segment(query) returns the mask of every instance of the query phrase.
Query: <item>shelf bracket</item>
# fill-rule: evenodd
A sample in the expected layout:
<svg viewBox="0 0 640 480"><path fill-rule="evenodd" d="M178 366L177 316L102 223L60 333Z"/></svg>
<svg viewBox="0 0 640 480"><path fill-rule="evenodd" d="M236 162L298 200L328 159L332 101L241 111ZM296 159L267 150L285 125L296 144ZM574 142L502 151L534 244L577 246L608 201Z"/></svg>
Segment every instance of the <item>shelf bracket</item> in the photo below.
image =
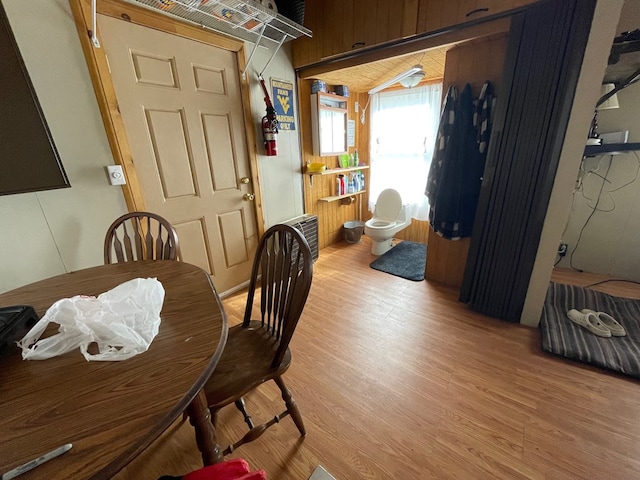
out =
<svg viewBox="0 0 640 480"><path fill-rule="evenodd" d="M92 0L91 4L92 18L92 29L90 33L91 41L95 48L100 48L100 44L97 35L97 0Z"/></svg>
<svg viewBox="0 0 640 480"><path fill-rule="evenodd" d="M276 47L269 60L259 75L259 78L262 78L264 73L269 66L272 61L285 41L288 35L284 34L277 47Z"/></svg>
<svg viewBox="0 0 640 480"><path fill-rule="evenodd" d="M263 37L267 25L265 22L261 27L259 35L255 43L254 44L248 59L245 67L242 73L242 81L246 80L246 73L248 69L254 55L259 45L261 40Z"/></svg>

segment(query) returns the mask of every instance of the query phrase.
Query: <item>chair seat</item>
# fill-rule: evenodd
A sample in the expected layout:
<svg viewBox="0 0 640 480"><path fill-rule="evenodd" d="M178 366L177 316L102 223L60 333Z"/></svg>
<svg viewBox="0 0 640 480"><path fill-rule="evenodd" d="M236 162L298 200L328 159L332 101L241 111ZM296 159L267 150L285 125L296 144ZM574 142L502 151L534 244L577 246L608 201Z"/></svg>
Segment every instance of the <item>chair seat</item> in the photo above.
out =
<svg viewBox="0 0 640 480"><path fill-rule="evenodd" d="M278 341L262 327L260 321L251 321L249 327L243 328L241 324L230 328L227 341L221 358L213 374L205 385L205 391L210 409L218 409L233 402L263 383L283 374L289 368L291 361L291 354L288 348L280 365L276 368L272 368L271 364L278 346Z"/></svg>

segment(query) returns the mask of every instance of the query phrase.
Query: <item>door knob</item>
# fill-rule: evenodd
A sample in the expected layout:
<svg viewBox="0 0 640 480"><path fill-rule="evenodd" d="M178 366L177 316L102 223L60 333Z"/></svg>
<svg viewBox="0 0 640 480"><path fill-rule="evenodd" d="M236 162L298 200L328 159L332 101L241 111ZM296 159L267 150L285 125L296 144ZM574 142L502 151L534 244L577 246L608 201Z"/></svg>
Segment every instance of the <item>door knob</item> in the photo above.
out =
<svg viewBox="0 0 640 480"><path fill-rule="evenodd" d="M251 193L246 193L243 195L243 199L246 201L252 201L255 199L255 195Z"/></svg>
<svg viewBox="0 0 640 480"><path fill-rule="evenodd" d="M246 184L250 183L250 179L247 177L242 177L240 180L240 181L242 184Z"/></svg>

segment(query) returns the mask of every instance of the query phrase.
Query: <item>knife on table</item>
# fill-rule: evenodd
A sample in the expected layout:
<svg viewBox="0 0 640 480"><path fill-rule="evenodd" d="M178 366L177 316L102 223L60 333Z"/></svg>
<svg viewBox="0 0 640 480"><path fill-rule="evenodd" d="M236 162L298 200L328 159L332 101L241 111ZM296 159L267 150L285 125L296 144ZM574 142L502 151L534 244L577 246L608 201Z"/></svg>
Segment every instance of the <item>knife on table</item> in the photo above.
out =
<svg viewBox="0 0 640 480"><path fill-rule="evenodd" d="M10 480L46 462L63 454L72 448L72 444L68 443L49 452L39 457L13 469L3 474L0 480Z"/></svg>

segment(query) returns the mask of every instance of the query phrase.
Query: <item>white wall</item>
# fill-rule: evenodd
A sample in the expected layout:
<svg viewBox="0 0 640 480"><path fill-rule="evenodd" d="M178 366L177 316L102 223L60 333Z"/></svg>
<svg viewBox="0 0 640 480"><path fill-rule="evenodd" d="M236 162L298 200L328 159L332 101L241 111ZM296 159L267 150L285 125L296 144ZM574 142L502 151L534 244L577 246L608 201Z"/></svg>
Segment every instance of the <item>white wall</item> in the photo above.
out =
<svg viewBox="0 0 640 480"><path fill-rule="evenodd" d="M617 155L604 155L586 158L582 163L584 172L595 172L587 175L581 170L582 185L575 193L572 211L562 241L569 245L568 254L560 263L559 267L581 269L587 271L640 281L640 180L638 176L640 165L640 152L627 152ZM629 142L640 142L640 84L633 84L618 94L620 108L599 111L599 133L629 130ZM604 181L604 186L596 212L591 216ZM601 178L608 171L606 182ZM577 241L583 228L582 237Z"/></svg>
<svg viewBox="0 0 640 480"><path fill-rule="evenodd" d="M292 66L290 44L285 44L273 60L263 75L271 98L271 102L275 104L270 83L272 78L291 82L294 87L294 103L296 126L296 131L280 131L277 137L278 156L272 157L264 155L261 119L266 112L263 92L256 77L264 68L273 52L261 47L256 52L249 67L248 76L251 86L251 105L257 145L259 172L261 181L265 221L267 228L279 222L304 214L303 190L302 159L299 131L299 116L295 72ZM251 51L252 45L246 44L247 59Z"/></svg>
<svg viewBox="0 0 640 480"><path fill-rule="evenodd" d="M587 158L582 163L582 168L577 176L582 181L574 196L571 211L562 240L569 245L567 256L562 259L558 266L564 268L575 268L590 272L605 274L625 279L640 280L640 215L640 181L637 176L640 165L640 152L629 152L614 156L606 155ZM633 84L618 94L620 108L600 111L598 115L598 131L602 133L629 130L629 142L640 142L640 84ZM616 30L616 34L634 30L640 26L640 3L636 0L626 0ZM611 161L611 165L596 211L583 229L596 204L603 181L598 175L604 176ZM620 60L625 60L624 54ZM595 173L584 174L591 171Z"/></svg>
<svg viewBox="0 0 640 480"><path fill-rule="evenodd" d="M102 247L105 231L113 220L127 211L121 188L109 185L103 167L113 162L76 28L67 0L2 0L15 36L72 187L67 189L0 197L0 250L2 257L0 272L0 293L40 279L102 263ZM260 120L265 113L263 94L255 75L264 68L271 54L266 48L258 48L250 67L252 115L256 129L263 209L267 226L303 214L301 162L299 131L283 132L278 136L279 155L273 158L262 155ZM296 83L289 46L285 45L277 55L264 75L267 82L271 77ZM253 46L247 44L247 56Z"/></svg>
<svg viewBox="0 0 640 480"><path fill-rule="evenodd" d="M105 231L113 220L127 210L120 188L109 186L103 167L113 162L90 79L67 0L2 0L16 39L72 187L65 189L0 197L0 250L2 256L0 271L0 292L58 274L102 263L102 247Z"/></svg>

